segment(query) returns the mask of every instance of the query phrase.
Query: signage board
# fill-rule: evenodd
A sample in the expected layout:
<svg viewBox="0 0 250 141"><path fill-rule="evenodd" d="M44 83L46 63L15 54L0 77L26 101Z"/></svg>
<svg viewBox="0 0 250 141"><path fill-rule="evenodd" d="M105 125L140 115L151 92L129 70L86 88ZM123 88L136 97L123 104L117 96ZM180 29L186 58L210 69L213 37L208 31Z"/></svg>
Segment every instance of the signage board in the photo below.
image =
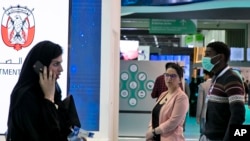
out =
<svg viewBox="0 0 250 141"><path fill-rule="evenodd" d="M176 20L158 19L150 19L149 33L152 34L195 34L196 32L197 22L194 20Z"/></svg>

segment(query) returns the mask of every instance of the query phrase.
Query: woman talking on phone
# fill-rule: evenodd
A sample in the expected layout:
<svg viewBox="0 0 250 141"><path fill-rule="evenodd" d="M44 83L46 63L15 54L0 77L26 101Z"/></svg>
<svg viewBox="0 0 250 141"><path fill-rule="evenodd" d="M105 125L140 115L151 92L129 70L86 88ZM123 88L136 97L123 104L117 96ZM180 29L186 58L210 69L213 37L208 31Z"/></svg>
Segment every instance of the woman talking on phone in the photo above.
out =
<svg viewBox="0 0 250 141"><path fill-rule="evenodd" d="M188 97L182 89L181 90L180 83L182 82L183 74L183 69L179 65L175 63L171 63L166 69L165 76L165 82L168 89L168 90L162 93L156 103L152 111L152 118L149 125L148 130L146 134L146 141L183 141L185 140L183 134L183 126L185 119L189 106Z"/></svg>
<svg viewBox="0 0 250 141"><path fill-rule="evenodd" d="M30 51L26 57L23 65L21 71L19 78L11 94L11 98L9 110L8 125L7 137L7 141L67 141L67 135L71 132L70 127L72 126L69 121L69 117L63 107L61 99L61 91L59 86L56 82L60 75L63 70L61 63L62 63L62 55L63 51L61 46L50 41L41 41L34 46ZM40 62L40 65L34 63Z"/></svg>

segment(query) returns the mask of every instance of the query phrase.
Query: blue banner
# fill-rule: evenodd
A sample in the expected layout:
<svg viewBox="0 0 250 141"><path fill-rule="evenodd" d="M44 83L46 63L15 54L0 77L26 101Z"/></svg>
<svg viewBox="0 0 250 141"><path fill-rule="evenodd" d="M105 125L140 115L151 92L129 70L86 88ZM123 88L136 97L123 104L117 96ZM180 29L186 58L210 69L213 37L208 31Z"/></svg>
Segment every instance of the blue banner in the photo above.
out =
<svg viewBox="0 0 250 141"><path fill-rule="evenodd" d="M70 23L69 44L71 45L69 49L69 93L73 95L76 104L77 110L81 123L83 129L93 131L99 131L100 105L100 73L101 41L101 0L71 0L70 17Z"/></svg>

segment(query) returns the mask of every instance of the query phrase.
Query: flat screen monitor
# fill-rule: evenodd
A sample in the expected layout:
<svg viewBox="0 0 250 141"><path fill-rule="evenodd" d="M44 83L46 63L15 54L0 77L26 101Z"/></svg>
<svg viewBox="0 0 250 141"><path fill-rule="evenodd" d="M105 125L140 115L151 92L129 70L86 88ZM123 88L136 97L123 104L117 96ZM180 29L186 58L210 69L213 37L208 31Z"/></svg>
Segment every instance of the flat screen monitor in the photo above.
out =
<svg viewBox="0 0 250 141"><path fill-rule="evenodd" d="M240 48L232 47L229 49L231 50L230 61L244 61L244 48Z"/></svg>
<svg viewBox="0 0 250 141"><path fill-rule="evenodd" d="M184 79L186 79L189 84L190 74L190 56L188 55L165 55L151 54L150 56L150 60L155 61L168 61L179 62L183 62L184 64Z"/></svg>
<svg viewBox="0 0 250 141"><path fill-rule="evenodd" d="M250 48L247 48L247 61L250 61Z"/></svg>
<svg viewBox="0 0 250 141"><path fill-rule="evenodd" d="M123 60L137 60L138 56L139 42L140 41L126 40L120 40L120 59Z"/></svg>

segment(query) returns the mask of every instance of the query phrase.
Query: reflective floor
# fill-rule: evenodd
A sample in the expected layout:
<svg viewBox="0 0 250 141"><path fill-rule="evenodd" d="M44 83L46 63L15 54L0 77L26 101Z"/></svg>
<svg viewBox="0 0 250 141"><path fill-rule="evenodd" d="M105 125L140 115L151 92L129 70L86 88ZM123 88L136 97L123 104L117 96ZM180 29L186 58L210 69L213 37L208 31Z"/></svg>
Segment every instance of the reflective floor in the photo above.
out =
<svg viewBox="0 0 250 141"><path fill-rule="evenodd" d="M186 120L186 126L184 134L186 140L189 141L197 141L199 139L200 133L199 134L200 130L199 132L200 128L199 126L196 122L196 118L194 117L190 117L188 116Z"/></svg>
<svg viewBox="0 0 250 141"><path fill-rule="evenodd" d="M185 130L184 135L186 139L186 141L197 141L199 138L199 126L196 122L196 121L195 117L187 117L186 128L186 132ZM250 108L249 110L247 105L245 106L246 112L246 119L244 123L245 124L250 125Z"/></svg>
<svg viewBox="0 0 250 141"><path fill-rule="evenodd" d="M184 134L186 141L198 141L200 135L199 132L199 126L196 122L196 121L195 117L192 117L188 116L186 120L186 128ZM119 141L145 141L145 138L119 138ZM247 106L245 106L246 110L246 120L244 124L250 125L250 108L249 110Z"/></svg>

